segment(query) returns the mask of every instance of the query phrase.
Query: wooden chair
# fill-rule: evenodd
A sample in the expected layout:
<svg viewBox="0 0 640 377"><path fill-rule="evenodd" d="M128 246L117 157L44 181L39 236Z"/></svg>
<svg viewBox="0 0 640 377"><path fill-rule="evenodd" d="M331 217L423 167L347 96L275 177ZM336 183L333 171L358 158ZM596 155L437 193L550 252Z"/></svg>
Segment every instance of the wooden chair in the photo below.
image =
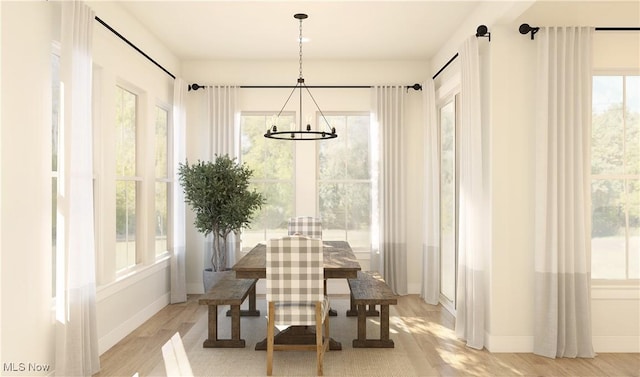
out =
<svg viewBox="0 0 640 377"><path fill-rule="evenodd" d="M179 333L177 331L168 342L166 342L162 347L163 358L167 377L192 377L193 373L182 341Z"/></svg>
<svg viewBox="0 0 640 377"><path fill-rule="evenodd" d="M304 216L302 217L293 217L289 219L288 226L288 235L301 235L309 237L314 238L322 239L322 219L308 216Z"/></svg>
<svg viewBox="0 0 640 377"><path fill-rule="evenodd" d="M320 239L297 236L290 236L281 238L268 240L266 251L266 300L268 304L267 347L267 375L272 375L274 350L315 350L317 355L317 375L321 376L323 372L323 363L324 353L329 349L329 302L324 291L323 245ZM315 344L274 344L274 330L275 326L315 326Z"/></svg>

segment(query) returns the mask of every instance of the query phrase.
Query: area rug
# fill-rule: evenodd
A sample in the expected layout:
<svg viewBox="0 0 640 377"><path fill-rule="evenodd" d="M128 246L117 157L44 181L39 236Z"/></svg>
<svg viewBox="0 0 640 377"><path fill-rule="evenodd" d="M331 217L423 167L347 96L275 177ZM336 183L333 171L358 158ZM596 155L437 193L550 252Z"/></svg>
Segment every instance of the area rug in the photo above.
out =
<svg viewBox="0 0 640 377"><path fill-rule="evenodd" d="M421 376L438 375L431 367L417 344L392 306L390 308L390 336L395 344L395 348L378 349L370 348L352 348L352 340L356 338L357 330L357 318L344 315L349 306L348 297L331 297L331 306L338 312L338 316L331 317L330 328L332 338L342 344L342 350L325 353L324 364L324 376ZM255 351L255 345L266 337L266 320L264 316L256 317L242 317L241 322L241 338L246 340L246 348L203 348L202 344L207 337L207 310L202 306L202 316L182 339L193 371L195 376L260 376L266 374L266 351ZM316 356L314 351L275 351L274 356L273 376L314 376L316 371ZM230 319L222 313L229 307L219 308L219 338L228 338L230 331ZM369 338L379 337L379 318L369 317L367 323L367 334ZM165 376L164 365L159 365L150 375ZM264 298L258 298L258 307L262 315L266 313Z"/></svg>

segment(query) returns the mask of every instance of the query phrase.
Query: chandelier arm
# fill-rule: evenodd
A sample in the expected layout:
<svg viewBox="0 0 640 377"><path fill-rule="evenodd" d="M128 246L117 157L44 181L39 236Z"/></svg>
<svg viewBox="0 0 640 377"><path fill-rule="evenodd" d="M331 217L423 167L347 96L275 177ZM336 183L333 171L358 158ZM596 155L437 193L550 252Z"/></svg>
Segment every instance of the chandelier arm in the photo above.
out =
<svg viewBox="0 0 640 377"><path fill-rule="evenodd" d="M315 99L311 93L309 89L306 85L307 84L302 83L302 84L306 90L313 102L319 112L320 112L321 116L325 122L325 124L332 133L334 132L334 129L331 128L330 125L323 112L320 108Z"/></svg>
<svg viewBox="0 0 640 377"><path fill-rule="evenodd" d="M277 118L279 118L282 112L286 106L290 99L293 94L297 88L298 88L299 84L296 84L296 86L294 86L287 99L280 110L277 115Z"/></svg>

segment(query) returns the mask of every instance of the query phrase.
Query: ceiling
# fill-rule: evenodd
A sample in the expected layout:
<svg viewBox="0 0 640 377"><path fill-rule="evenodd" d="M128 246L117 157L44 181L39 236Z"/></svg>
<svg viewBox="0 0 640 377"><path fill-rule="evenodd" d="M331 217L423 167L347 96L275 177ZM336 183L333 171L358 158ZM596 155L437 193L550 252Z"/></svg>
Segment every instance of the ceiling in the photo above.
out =
<svg viewBox="0 0 640 377"><path fill-rule="evenodd" d="M432 0L416 1L267 1L225 1L216 0L212 1L119 1L126 10L152 33L181 60L254 59L298 59L298 43L299 21L292 16L297 13L306 13L310 17L303 21L303 37L311 40L303 45L304 58L321 59L430 59L482 1L436 1Z"/></svg>

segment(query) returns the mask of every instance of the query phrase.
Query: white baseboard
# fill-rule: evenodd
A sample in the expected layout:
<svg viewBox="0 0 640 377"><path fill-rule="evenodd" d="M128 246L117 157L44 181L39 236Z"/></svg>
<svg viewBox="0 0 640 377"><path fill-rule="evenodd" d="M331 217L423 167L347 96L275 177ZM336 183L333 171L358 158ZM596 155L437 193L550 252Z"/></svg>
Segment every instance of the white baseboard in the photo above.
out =
<svg viewBox="0 0 640 377"><path fill-rule="evenodd" d="M496 353L529 353L533 352L533 336L495 336L485 335L486 342L485 346L489 352Z"/></svg>
<svg viewBox="0 0 640 377"><path fill-rule="evenodd" d="M204 292L204 287L202 282L198 283L187 283L186 287L187 289L187 293L190 294L203 294Z"/></svg>
<svg viewBox="0 0 640 377"><path fill-rule="evenodd" d="M593 341L594 351L597 353L640 353L640 336L593 336Z"/></svg>
<svg viewBox="0 0 640 377"><path fill-rule="evenodd" d="M170 300L170 293L167 293L152 303L107 334L102 337L98 340L100 356L101 355L137 328L163 308L169 304Z"/></svg>
<svg viewBox="0 0 640 377"><path fill-rule="evenodd" d="M593 336L592 340L595 353L640 353L640 336ZM496 353L533 353L533 336L487 336L486 347L489 352Z"/></svg>

